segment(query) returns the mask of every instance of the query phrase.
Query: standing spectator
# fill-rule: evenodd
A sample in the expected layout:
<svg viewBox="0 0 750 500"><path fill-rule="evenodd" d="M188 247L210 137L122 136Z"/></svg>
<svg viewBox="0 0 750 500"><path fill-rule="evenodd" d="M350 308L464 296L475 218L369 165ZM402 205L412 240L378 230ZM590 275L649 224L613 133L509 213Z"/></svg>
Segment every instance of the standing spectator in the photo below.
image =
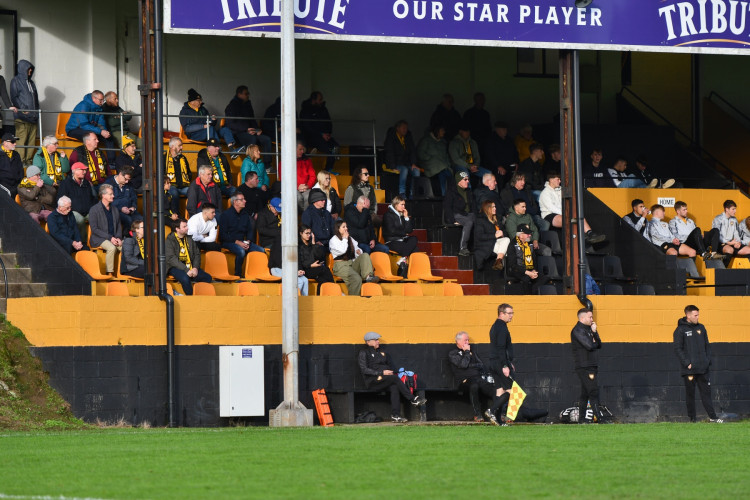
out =
<svg viewBox="0 0 750 500"><path fill-rule="evenodd" d="M116 158L116 171L121 171L124 166L128 166L132 168L132 175L129 184L138 193L142 192L143 176L142 159L140 153L137 153L135 142L127 135L123 140L122 153Z"/></svg>
<svg viewBox="0 0 750 500"><path fill-rule="evenodd" d="M75 217L71 213L71 199L66 196L61 196L57 201L57 209L50 214L47 219L47 228L50 234L64 249L70 253L80 250L88 250L88 247L82 240Z"/></svg>
<svg viewBox="0 0 750 500"><path fill-rule="evenodd" d="M369 199L364 196L360 196L355 204L348 205L345 211L344 217L351 235L359 244L359 248L364 252L368 254L374 251L388 253L389 247L377 242L375 233L369 210Z"/></svg>
<svg viewBox="0 0 750 500"><path fill-rule="evenodd" d="M321 153L329 155L326 159L326 163L325 170L332 171L339 149L338 144L332 136L332 122L323 95L320 91L313 91L308 99L302 102L298 123L302 130L305 139L305 143L310 147L313 152L316 150Z"/></svg>
<svg viewBox="0 0 750 500"><path fill-rule="evenodd" d="M172 137L169 142L169 150L164 153L165 177L171 181L171 192L174 197L187 195L192 179L192 175L187 158L182 154L183 146L182 140L178 137Z"/></svg>
<svg viewBox="0 0 750 500"><path fill-rule="evenodd" d="M492 407L485 412L485 416L495 425L500 425L496 415L497 409L507 405L513 382L512 375L515 371L514 362L514 351L511 337L508 327L513 318L514 312L511 304L503 303L498 306L498 317L490 329L490 370L497 388L496 398Z"/></svg>
<svg viewBox="0 0 750 500"><path fill-rule="evenodd" d="M497 217L497 211L495 203L490 200L485 200L482 205L474 227L474 243L475 265L476 269L481 269L487 260L494 256L493 269L498 270L502 270L504 265L504 258L510 243L510 239L503 230L503 226Z"/></svg>
<svg viewBox="0 0 750 500"><path fill-rule="evenodd" d="M35 151L35 146L38 130L38 109L40 108L37 88L32 78L35 68L33 64L26 60L20 60L17 64L17 73L12 80L10 86L10 97L13 105L16 109L14 113L15 121L15 134L19 139L20 145L26 147L22 153L22 161L24 165L31 164Z"/></svg>
<svg viewBox="0 0 750 500"><path fill-rule="evenodd" d="M529 155L521 163L518 168L518 173L523 174L526 181L526 185L530 187L534 196L538 199L540 193L544 186L544 170L540 161L544 157L543 147L540 143L534 142L529 147Z"/></svg>
<svg viewBox="0 0 750 500"><path fill-rule="evenodd" d="M417 146L417 157L418 163L424 170L424 175L431 179L437 176L441 189L441 195L445 195L447 189L447 185L452 176L450 155L448 153L448 144L445 138L445 128L441 126L437 126L433 128L422 138Z"/></svg>
<svg viewBox="0 0 750 500"><path fill-rule="evenodd" d="M256 145L251 145L247 147L246 153L246 157L243 161L241 167L241 179L246 180L246 174L251 171L256 172L258 179L258 186L264 191L268 191L270 187L270 182L265 165L261 156L259 147Z"/></svg>
<svg viewBox="0 0 750 500"><path fill-rule="evenodd" d="M487 150L487 159L484 166L497 176L497 180L500 190L504 187L509 180L515 169L519 165L518 152L513 141L508 135L508 126L506 122L499 121L494 124L494 132L491 136Z"/></svg>
<svg viewBox="0 0 750 500"><path fill-rule="evenodd" d="M334 222L330 213L325 208L326 197L321 191L317 190L310 193L310 204L306 210L302 213L301 221L312 228L313 234L315 235L316 245L322 245L327 251L329 241L333 234Z"/></svg>
<svg viewBox="0 0 750 500"><path fill-rule="evenodd" d="M70 170L70 163L64 151L58 151L58 139L53 135L49 135L44 137L40 148L34 156L32 163L40 169L42 181L47 185L57 187L67 175Z"/></svg>
<svg viewBox="0 0 750 500"><path fill-rule="evenodd" d="M242 276L243 266L246 254L249 252L264 252L264 249L252 242L255 232L252 218L245 210L245 198L241 193L237 193L230 198L231 207L220 214L219 224L221 228L220 235L221 243L223 248L228 250L235 255L235 276Z"/></svg>
<svg viewBox="0 0 750 500"><path fill-rule="evenodd" d="M322 170L316 175L317 183L311 188L319 190L326 196L326 203L325 207L331 214L333 219L336 220L341 213L341 201L337 192L331 185L331 173L324 170Z"/></svg>
<svg viewBox="0 0 750 500"><path fill-rule="evenodd" d="M441 103L438 104L430 119L430 129L434 130L437 126L445 129L445 136L451 139L457 135L462 120L461 115L454 107L454 97L450 94L444 94Z"/></svg>
<svg viewBox="0 0 750 500"><path fill-rule="evenodd" d="M210 203L204 203L201 207L200 212L190 217L187 222L188 234L202 251L221 251L222 246L216 241L218 232L217 229L218 223L215 218L216 214L216 207Z"/></svg>
<svg viewBox="0 0 750 500"><path fill-rule="evenodd" d="M18 187L18 195L20 199L22 208L28 212L31 217L36 222L46 221L47 218L55 208L55 204L56 188L47 185L42 181L40 171L38 167L32 165L27 168L26 177L22 180Z"/></svg>
<svg viewBox="0 0 750 500"><path fill-rule="evenodd" d="M97 136L98 142L104 143L107 149L112 149L114 145L111 134L107 127L104 115L101 114L104 101L104 96L102 92L98 90L94 91L84 96L83 100L76 105L66 125L66 135L82 141L87 133L93 133ZM114 159L114 152L110 152L106 154Z"/></svg>
<svg viewBox="0 0 750 500"><path fill-rule="evenodd" d="M113 187L109 184L103 184L99 186L100 202L93 206L89 213L89 223L91 234L90 240L92 247L101 247L105 252L106 272L112 274L115 270L115 260L116 252L122 250L122 228L118 211L113 203L115 197Z"/></svg>
<svg viewBox="0 0 750 500"><path fill-rule="evenodd" d="M688 215L688 207L686 203L682 201L677 201L674 206L676 216L669 221L669 227L670 231L679 244L689 247L692 251L685 254L693 258L697 253L705 260L714 259L719 255L711 250L719 248L719 229L713 228L704 236L703 232Z"/></svg>
<svg viewBox="0 0 750 500"><path fill-rule="evenodd" d="M186 136L191 140L205 143L213 139L219 144L220 138L225 141L229 149L238 152L243 148L233 149L235 143L235 139L229 128L225 127L216 130L217 120L215 115L209 116L209 112L203 104L202 96L198 92L191 88L188 92L187 100L184 104L180 112L180 123Z"/></svg>
<svg viewBox="0 0 750 500"><path fill-rule="evenodd" d="M72 151L70 157L70 164L80 162L87 166L86 178L92 185L97 186L103 182L109 176L113 174L107 163L107 155L100 151L98 147L99 143L99 139L95 132L83 132L83 145L79 146Z"/></svg>
<svg viewBox="0 0 750 500"><path fill-rule="evenodd" d="M383 227L382 225L383 238L389 250L394 252L401 256L397 263L400 266L405 263L407 258L416 250L418 242L417 237L409 234L413 231L413 222L409 217L405 204L405 200L399 196L395 196L383 217Z"/></svg>
<svg viewBox="0 0 750 500"><path fill-rule="evenodd" d="M349 234L346 221L341 219L335 222L334 233L330 240L330 249L334 262L332 273L344 280L350 296L359 296L363 282L370 282L377 283L380 279L374 275L374 271L369 254L363 252L356 241Z"/></svg>
<svg viewBox="0 0 750 500"><path fill-rule="evenodd" d="M477 177L481 178L484 174L490 172L486 169L481 167L481 159L478 144L472 139L467 124L461 123L458 134L453 138L449 144L449 153L455 173L462 172L469 173Z"/></svg>
<svg viewBox="0 0 750 500"><path fill-rule="evenodd" d="M737 205L733 200L727 200L723 203L724 213L717 215L713 220L711 227L719 230L720 250L723 255L738 256L750 255L750 247L746 246L742 243L743 237L743 230L736 217Z"/></svg>
<svg viewBox="0 0 750 500"><path fill-rule="evenodd" d="M481 92L478 92L473 95L474 106L465 111L463 116L463 120L468 126L472 136L476 141L483 156L486 152L492 130L491 120L488 112L484 109L486 101L485 95Z"/></svg>
<svg viewBox="0 0 750 500"><path fill-rule="evenodd" d="M624 222L648 239L647 230L648 222L645 216L650 214L650 212L645 206L643 200L639 199L633 199L631 203L632 212L623 217Z"/></svg>
<svg viewBox="0 0 750 500"><path fill-rule="evenodd" d="M607 173L606 169L602 166L601 162L603 158L603 153L601 147L595 147L592 151L590 158L592 162L582 165L582 174L584 186L588 188L593 187L614 187L611 177Z"/></svg>
<svg viewBox="0 0 750 500"><path fill-rule="evenodd" d="M193 295L193 282L204 282L209 283L212 281L212 277L200 268L201 258L201 254L193 240L187 236L187 221L184 219L179 219L175 226L175 230L166 237L165 248L166 265L168 269L167 273L176 279L181 285L185 295Z"/></svg>
<svg viewBox="0 0 750 500"><path fill-rule="evenodd" d="M277 197L273 197L267 204L258 214L256 224L259 240L259 245L267 249L271 247L276 239L281 239L281 199ZM325 252L323 252L323 260L325 257Z"/></svg>
<svg viewBox="0 0 750 500"><path fill-rule="evenodd" d="M130 184L133 170L131 166L125 164L118 173L107 179L104 184L111 186L114 194L114 198L112 204L118 213L123 227L129 228L134 220L142 220L142 215L137 212L137 196L134 189Z"/></svg>
<svg viewBox="0 0 750 500"><path fill-rule="evenodd" d="M20 155L16 150L16 137L9 133L5 133L2 137L2 143L0 157L0 184L10 191L11 200L16 197L18 185L24 177L24 171L23 162Z"/></svg>
<svg viewBox="0 0 750 500"><path fill-rule="evenodd" d="M231 164L224 154L220 150L220 144L218 139L208 139L206 148L200 150L197 157L197 167L200 171L201 166L209 166L212 170L213 181L219 188L223 196L230 197L235 194L237 188L233 184L231 168Z"/></svg>
<svg viewBox="0 0 750 500"><path fill-rule="evenodd" d="M3 126L0 133L9 133L14 134L15 130L15 125L13 124L14 118L14 113L19 110L13 104L8 93L6 82L4 77L0 74L0 117L3 123ZM0 69L2 69L2 65L0 65Z"/></svg>
<svg viewBox="0 0 750 500"><path fill-rule="evenodd" d="M113 138L113 147L120 147L124 150L125 146L123 141L124 137L127 137L141 149L140 139L133 134L128 128L128 124L133 117L132 111L126 111L119 106L119 95L113 91L108 91L104 96L104 103L102 106L102 112L111 114L104 114L105 123Z"/></svg>
<svg viewBox="0 0 750 500"><path fill-rule="evenodd" d="M122 244L122 251L120 267L120 272L125 275L143 279L145 275L145 252L144 229L144 224L142 220L135 220L131 226L131 234L125 238Z"/></svg>
<svg viewBox="0 0 750 500"><path fill-rule="evenodd" d="M306 149L304 143L298 140L296 148L297 160L296 167L297 185L297 198L299 210L305 210L309 204L309 197L311 188L316 184L316 178L314 168L311 160L306 155ZM273 189L275 189L277 184L279 187L281 182L282 165L279 163L277 182Z"/></svg>
<svg viewBox="0 0 750 500"><path fill-rule="evenodd" d="M468 245L475 219L474 201L469 191L469 174L464 171L459 171L455 176L455 184L446 194L443 201L443 217L446 224L452 224L462 227L462 233L460 243L460 249L458 253L461 256L467 256L471 254L468 248Z"/></svg>
<svg viewBox="0 0 750 500"><path fill-rule="evenodd" d="M709 371L711 364L711 351L707 333L705 326L699 322L699 309L694 305L689 305L684 308L685 317L679 319L673 335L673 345L680 364L680 370L686 389L686 404L688 416L691 422L696 422L695 390L697 386L705 410L711 422L723 424L723 420L718 418L713 406L712 402L709 378Z"/></svg>
<svg viewBox="0 0 750 500"><path fill-rule="evenodd" d="M258 187L259 182L259 178L257 173L253 171L248 171L245 175L245 182L239 186L238 191L245 196L246 202L245 209L254 220L257 216L269 200L269 192Z"/></svg>
<svg viewBox="0 0 750 500"><path fill-rule="evenodd" d="M216 207L217 214L221 212L221 206L222 200L220 188L213 180L212 166L204 165L198 168L198 176L190 186L188 192L186 210L191 217L199 211L204 203L210 203Z"/></svg>
<svg viewBox="0 0 750 500"><path fill-rule="evenodd" d="M346 188L344 196L344 206L354 203L361 196L366 196L370 201L369 208L374 227L380 227L382 223L382 218L377 213L377 201L373 185L369 183L370 175L367 167L360 166L355 168L350 185Z"/></svg>
<svg viewBox="0 0 750 500"><path fill-rule="evenodd" d="M509 214L519 198L525 202L525 213L531 216L535 225L542 231L548 230L550 226L549 222L541 217L541 211L537 199L533 194L531 188L528 184L523 173L518 172L512 175L510 183L503 188L500 192L501 199L504 206L509 208ZM516 229L514 224L512 229Z"/></svg>
<svg viewBox="0 0 750 500"><path fill-rule="evenodd" d="M574 367L581 384L581 392L579 400L579 423L588 423L586 418L587 410L587 403L590 402L594 417L601 423L605 417L599 406L598 369L599 358L598 353L602 345L596 324L593 319L593 311L582 307L577 313L578 321L571 331L571 344L574 362Z"/></svg>
<svg viewBox="0 0 750 500"><path fill-rule="evenodd" d="M265 153L271 152L271 140L263 131L259 126L251 101L248 86L241 85L237 87L235 96L231 99L225 110L225 116L237 118L226 118L226 125L240 144L247 146L259 144L262 151Z"/></svg>
<svg viewBox="0 0 750 500"><path fill-rule="evenodd" d="M405 198L410 198L407 188L407 181L409 176L416 178L420 176L420 170L417 164L417 153L413 138L411 133L408 129L408 123L404 120L399 120L394 126L388 129L384 144L385 163L387 168L399 172L398 194ZM412 194L414 191L414 183L412 183Z"/></svg>
<svg viewBox="0 0 750 500"><path fill-rule="evenodd" d="M515 137L514 141L518 154L519 162L522 162L530 156L530 146L537 141L533 138L533 129L530 124L526 124L521 127L519 134ZM545 161L544 155L542 151L542 158L539 160L542 165Z"/></svg>
<svg viewBox="0 0 750 500"><path fill-rule="evenodd" d="M320 296L320 291L322 283L333 282L334 280L330 270L324 261L318 259L315 249L314 237L310 227L302 224L299 230L298 263L299 270L304 272L304 274L308 279L315 279L318 284L316 294Z"/></svg>
<svg viewBox="0 0 750 500"><path fill-rule="evenodd" d="M72 164L71 169L71 174L62 181L58 189L58 204L61 197L66 197L71 201L72 209L72 213L77 223L80 235L84 237L88 234L87 225L89 211L96 202L93 185L85 178L87 167L83 163L77 162Z"/></svg>
<svg viewBox="0 0 750 500"><path fill-rule="evenodd" d="M540 287L549 281L549 277L541 274L537 267L534 249L529 243L532 237L532 231L527 224L519 224L515 233L515 237L508 247L507 254L507 275L520 281L524 290L524 294L536 293Z"/></svg>

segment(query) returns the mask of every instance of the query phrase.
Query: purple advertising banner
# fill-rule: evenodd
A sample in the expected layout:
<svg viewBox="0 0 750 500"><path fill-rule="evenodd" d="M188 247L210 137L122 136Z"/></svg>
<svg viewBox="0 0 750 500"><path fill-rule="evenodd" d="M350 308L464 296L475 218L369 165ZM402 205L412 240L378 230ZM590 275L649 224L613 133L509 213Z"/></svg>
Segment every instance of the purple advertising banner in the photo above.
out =
<svg viewBox="0 0 750 500"><path fill-rule="evenodd" d="M595 0L586 8L576 8L574 0L501 0L497 1L413 0L294 0L297 37L343 40L522 47L579 48L610 50L642 50L647 51L745 54L750 44L750 2L731 0ZM279 36L280 0L165 0L165 33L179 33L248 36Z"/></svg>

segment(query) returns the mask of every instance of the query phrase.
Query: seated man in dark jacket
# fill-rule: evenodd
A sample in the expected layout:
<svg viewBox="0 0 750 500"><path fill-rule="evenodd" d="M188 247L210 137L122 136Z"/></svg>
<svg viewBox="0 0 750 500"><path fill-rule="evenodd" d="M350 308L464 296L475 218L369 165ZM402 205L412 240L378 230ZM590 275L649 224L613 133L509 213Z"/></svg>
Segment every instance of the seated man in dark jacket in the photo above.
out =
<svg viewBox="0 0 750 500"><path fill-rule="evenodd" d="M112 186L115 198L113 204L119 214L121 222L124 228L130 228L133 221L143 219L142 215L137 212L137 196L135 191L130 184L133 172L133 167L129 165L124 165L118 173L106 179L103 183Z"/></svg>
<svg viewBox="0 0 750 500"><path fill-rule="evenodd" d="M415 406L420 406L425 404L427 400L417 395L413 395L395 372L389 356L380 349L380 335L374 332L369 332L363 337L367 346L358 352L358 364L367 388L373 390L382 390L389 389L391 404L391 421L399 423L408 421L401 415L399 394Z"/></svg>
<svg viewBox="0 0 750 500"><path fill-rule="evenodd" d="M455 184L447 190L446 194L443 201L443 215L445 223L449 225L454 224L462 227L462 231L459 255L464 256L470 255L468 245L475 218L474 199L469 189L469 174L464 171L459 171L455 176Z"/></svg>
<svg viewBox="0 0 750 500"><path fill-rule="evenodd" d="M506 268L508 276L519 280L523 286L525 294L535 293L540 286L545 284L549 281L549 277L540 274L537 269L533 247L528 243L531 241L532 231L528 225L521 224L517 228L517 232L515 238L508 247Z"/></svg>
<svg viewBox="0 0 750 500"><path fill-rule="evenodd" d="M229 249L235 256L235 267L234 274L241 277L245 257L248 252L264 252L264 249L252 242L255 233L254 229L253 220L245 210L245 198L240 192L230 197L231 207L222 213L219 220L220 236L222 248Z"/></svg>
<svg viewBox="0 0 750 500"><path fill-rule="evenodd" d="M333 220L330 212L325 208L326 202L325 194L321 191L317 190L312 190L309 197L310 204L303 213L301 219L303 223L311 228L315 237L315 244L322 246L327 250L330 238L333 236Z"/></svg>
<svg viewBox="0 0 750 500"><path fill-rule="evenodd" d="M221 138L226 142L229 149L234 147L235 140L229 128L225 127L216 130L217 121L215 116L210 116L208 111L203 104L202 97L198 92L191 88L188 92L187 100L180 112L180 123L186 136L191 140L203 142L207 142L211 139L215 139L218 142Z"/></svg>
<svg viewBox="0 0 750 500"><path fill-rule="evenodd" d="M115 270L115 262L116 252L122 251L122 230L119 212L114 205L114 196L113 187L109 184L104 183L99 186L99 193L101 201L93 206L89 212L90 240L92 247L100 247L105 250L106 272L112 274Z"/></svg>
<svg viewBox="0 0 750 500"><path fill-rule="evenodd" d="M47 219L47 226L49 233L64 249L70 253L80 250L88 250L88 246L83 242L75 218L72 214L72 206L71 199L66 196L61 196L57 202L57 209L50 214Z"/></svg>
<svg viewBox="0 0 750 500"><path fill-rule="evenodd" d="M281 231L281 198L274 197L263 207L259 211L256 223L260 246L267 248L271 248L275 240L280 237Z"/></svg>
<svg viewBox="0 0 750 500"><path fill-rule="evenodd" d="M82 163L78 162L71 165L71 174L60 183L57 194L58 200L64 196L68 197L71 200L72 212L78 226L79 233L86 241L88 232L87 220L90 209L97 201L92 185L89 181L85 179L85 174L88 168Z"/></svg>
<svg viewBox="0 0 750 500"><path fill-rule="evenodd" d="M526 201L526 213L530 215L539 231L547 231L550 227L550 223L541 217L541 211L537 199L533 194L525 178L524 174L518 172L512 176L509 184L499 192L503 206L509 210L514 204L515 200L520 199Z"/></svg>
<svg viewBox="0 0 750 500"><path fill-rule="evenodd" d="M358 242L358 246L367 254L376 251L388 253L389 247L377 242L369 208L369 199L365 196L361 196L356 200L356 204L351 204L347 205L344 213L344 218L347 223L350 236Z"/></svg>
<svg viewBox="0 0 750 500"><path fill-rule="evenodd" d="M237 189L233 184L234 182L231 170L231 165L226 157L220 150L220 145L217 139L212 139L207 142L207 147L199 151L196 164L199 171L202 166L208 166L212 168L213 181L220 189L223 196L230 197L235 193Z"/></svg>
<svg viewBox="0 0 750 500"><path fill-rule="evenodd" d="M193 295L193 282L212 282L212 277L200 268L201 253L193 239L187 235L188 229L186 219L178 219L175 225L175 230L166 237L165 244L165 252L167 273L175 278L181 285L185 295Z"/></svg>
<svg viewBox="0 0 750 500"><path fill-rule="evenodd" d="M497 188L498 184L495 175L491 173L486 173L482 178L482 185L477 187L474 191L475 208L478 215L480 213L483 202L488 200L494 203L496 208L496 213L504 216L508 209L503 203L500 197L500 194Z"/></svg>
<svg viewBox="0 0 750 500"><path fill-rule="evenodd" d="M216 214L219 215L221 211L222 201L220 188L213 180L212 167L208 165L204 165L198 168L198 176L190 185L188 189L187 200L187 212L191 217L200 211L203 203L210 203L216 207Z"/></svg>
<svg viewBox="0 0 750 500"><path fill-rule="evenodd" d="M265 135L259 126L251 101L248 87L244 85L239 85L236 90L236 94L225 108L225 115L228 117L238 117L236 118L226 118L226 125L232 132L238 142L244 146L248 146L254 144L258 144L262 152L267 153L271 151L271 140L269 136Z"/></svg>

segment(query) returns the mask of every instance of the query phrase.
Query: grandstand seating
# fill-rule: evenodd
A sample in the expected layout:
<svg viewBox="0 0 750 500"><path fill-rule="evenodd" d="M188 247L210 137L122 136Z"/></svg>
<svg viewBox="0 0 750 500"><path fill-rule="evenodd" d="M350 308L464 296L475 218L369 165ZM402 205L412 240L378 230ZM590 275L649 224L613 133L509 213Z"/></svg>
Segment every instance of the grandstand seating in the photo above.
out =
<svg viewBox="0 0 750 500"><path fill-rule="evenodd" d="M429 258L426 253L420 252L415 252L410 255L407 277L412 280L418 280L432 282L442 281L443 277L432 275L432 272Z"/></svg>
<svg viewBox="0 0 750 500"><path fill-rule="evenodd" d="M403 283L403 296L423 296L424 294L421 287L418 283Z"/></svg>
<svg viewBox="0 0 750 500"><path fill-rule="evenodd" d="M383 291L380 285L376 283L366 282L362 284L360 295L364 297L381 296L383 295Z"/></svg>
<svg viewBox="0 0 750 500"><path fill-rule="evenodd" d="M125 283L117 281L112 281L107 283L106 296L125 296L125 297L129 296L128 286Z"/></svg>
<svg viewBox="0 0 750 500"><path fill-rule="evenodd" d="M216 296L216 291L214 287L211 283L198 282L193 284L193 294L196 296Z"/></svg>
<svg viewBox="0 0 750 500"><path fill-rule="evenodd" d="M75 257L76 262L95 280L110 280L113 276L110 274L101 272L99 259L94 251L87 250L84 250L76 252Z"/></svg>
<svg viewBox="0 0 750 500"><path fill-rule="evenodd" d="M229 273L228 268L227 261L224 253L216 251L210 251L205 253L204 258L201 259L204 271L211 275L214 279L222 281L235 281L240 279L240 277Z"/></svg>
<svg viewBox="0 0 750 500"><path fill-rule="evenodd" d="M266 254L262 252L249 252L245 258L243 278L247 280L266 282L280 282L281 278L270 274L268 266L268 258Z"/></svg>
<svg viewBox="0 0 750 500"><path fill-rule="evenodd" d="M339 296L343 295L341 287L335 283L327 282L321 284L320 295L323 296Z"/></svg>
<svg viewBox="0 0 750 500"><path fill-rule="evenodd" d="M259 291L258 287L255 283L251 282L239 282L238 285L238 296L259 296Z"/></svg>

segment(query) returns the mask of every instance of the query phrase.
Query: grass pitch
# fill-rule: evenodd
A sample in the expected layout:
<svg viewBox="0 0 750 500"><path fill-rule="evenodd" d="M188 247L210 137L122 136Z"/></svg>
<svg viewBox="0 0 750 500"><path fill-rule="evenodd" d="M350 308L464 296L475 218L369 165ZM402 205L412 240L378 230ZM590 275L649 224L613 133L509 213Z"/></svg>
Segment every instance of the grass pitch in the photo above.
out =
<svg viewBox="0 0 750 500"><path fill-rule="evenodd" d="M566 425L494 427L490 426L393 426L292 429L250 428L198 429L121 429L36 433L8 432L0 434L0 498L64 497L121 499L164 498L525 498L744 498L750 490L750 423L722 424Z"/></svg>

